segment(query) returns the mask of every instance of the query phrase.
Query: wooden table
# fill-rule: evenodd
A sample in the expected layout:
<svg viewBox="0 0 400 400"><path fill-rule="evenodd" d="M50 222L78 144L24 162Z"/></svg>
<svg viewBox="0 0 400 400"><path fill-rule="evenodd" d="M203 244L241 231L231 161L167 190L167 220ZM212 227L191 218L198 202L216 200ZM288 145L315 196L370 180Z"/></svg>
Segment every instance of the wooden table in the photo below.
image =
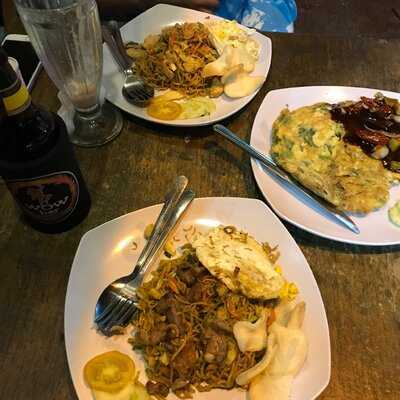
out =
<svg viewBox="0 0 400 400"><path fill-rule="evenodd" d="M76 399L69 374L64 348L63 325L64 297L71 264L81 236L90 229L122 214L160 202L167 187L179 173L186 175L198 196L232 196L261 198L253 177L248 156L213 134L210 127L178 129L154 125L126 115L123 133L113 142L101 148L89 149L76 148L78 157L92 196L93 204L88 218L79 226L64 234L50 236L36 232L19 221L10 196L3 185L0 192L0 398L10 400L53 400ZM394 400L400 398L400 258L399 247L372 248L335 243L312 235L286 224L303 251L315 275L325 303L330 327L332 358L332 374L329 386L319 398L329 400L368 400L377 399ZM272 34L273 50L272 66L266 84L250 105L225 122L229 127L243 138L249 140L253 120L260 104L268 90L292 86L326 84L363 86L400 91L400 39L373 39ZM53 110L58 107L55 89L43 72L34 91L35 101Z"/></svg>

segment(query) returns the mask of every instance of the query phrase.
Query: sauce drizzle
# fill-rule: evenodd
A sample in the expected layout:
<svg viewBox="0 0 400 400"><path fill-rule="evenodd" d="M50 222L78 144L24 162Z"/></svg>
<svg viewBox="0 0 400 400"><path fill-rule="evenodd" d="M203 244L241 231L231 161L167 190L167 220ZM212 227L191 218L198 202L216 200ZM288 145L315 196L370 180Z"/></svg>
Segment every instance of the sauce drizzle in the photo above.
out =
<svg viewBox="0 0 400 400"><path fill-rule="evenodd" d="M393 103L397 101L386 98L381 95L377 95L374 99L365 97L361 97L360 101L353 103L341 103L333 105L330 112L332 119L336 122L343 124L346 133L343 138L344 141L350 144L359 146L368 156L373 157L373 153L379 148L386 147L388 152L386 156L381 159L383 166L388 169L396 172L400 172L400 123L395 120L396 113L395 106L387 103ZM400 119L399 115L396 119Z"/></svg>

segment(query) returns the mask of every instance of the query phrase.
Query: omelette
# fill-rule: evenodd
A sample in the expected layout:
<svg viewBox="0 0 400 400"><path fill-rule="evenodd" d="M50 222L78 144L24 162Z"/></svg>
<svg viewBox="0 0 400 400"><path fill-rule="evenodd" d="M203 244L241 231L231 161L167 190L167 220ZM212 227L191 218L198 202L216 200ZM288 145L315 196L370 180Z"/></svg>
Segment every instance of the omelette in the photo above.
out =
<svg viewBox="0 0 400 400"><path fill-rule="evenodd" d="M315 193L343 210L358 213L368 213L383 206L388 200L390 187L396 181L395 174L383 166L381 161L372 158L365 154L362 149L343 140L346 131L342 124L333 120L330 113L331 105L327 103L318 103L313 105L302 107L292 111L287 108L283 109L273 125L271 155L275 162L288 172L297 180Z"/></svg>
<svg viewBox="0 0 400 400"><path fill-rule="evenodd" d="M219 226L200 236L195 239L192 244L196 251L196 254L201 263L206 267L211 274L219 279L231 290L240 292L249 298L253 298L266 300L279 297L281 289L285 286L285 278L275 270L271 261L262 245L256 241L253 237L232 227Z"/></svg>

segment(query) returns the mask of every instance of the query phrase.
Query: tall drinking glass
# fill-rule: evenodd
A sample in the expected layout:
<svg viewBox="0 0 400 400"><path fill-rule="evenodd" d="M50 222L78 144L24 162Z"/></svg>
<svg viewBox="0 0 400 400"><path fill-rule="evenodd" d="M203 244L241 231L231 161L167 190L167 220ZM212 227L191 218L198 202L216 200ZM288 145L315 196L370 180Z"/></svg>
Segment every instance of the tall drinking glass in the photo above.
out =
<svg viewBox="0 0 400 400"><path fill-rule="evenodd" d="M77 145L89 147L101 145L111 140L120 133L122 126L122 117L118 110L106 101L101 107L100 102L100 92L103 62L102 51L102 37L96 0L15 0L16 6L24 26L41 61L48 74L60 91L67 95L76 110L74 120L75 130L70 136L71 141Z"/></svg>

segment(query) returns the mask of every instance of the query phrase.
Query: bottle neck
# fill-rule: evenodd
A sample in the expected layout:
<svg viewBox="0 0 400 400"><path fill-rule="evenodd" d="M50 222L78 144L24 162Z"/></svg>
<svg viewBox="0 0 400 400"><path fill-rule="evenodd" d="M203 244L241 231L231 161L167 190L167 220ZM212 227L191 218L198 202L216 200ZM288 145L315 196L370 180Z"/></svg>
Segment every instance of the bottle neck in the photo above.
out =
<svg viewBox="0 0 400 400"><path fill-rule="evenodd" d="M7 128L2 136L2 140L5 144L2 147L2 157L8 159L26 161L40 157L45 154L53 148L58 140L59 132L55 122L55 118L53 114L35 106L25 85L17 74L8 62L8 58L0 47L0 100L2 99L5 111L8 116Z"/></svg>
<svg viewBox="0 0 400 400"><path fill-rule="evenodd" d="M9 116L19 114L28 108L31 103L31 97L25 85L8 61L8 57L4 50L0 46L0 99L2 99L6 112Z"/></svg>
<svg viewBox="0 0 400 400"><path fill-rule="evenodd" d="M31 104L31 97L25 85L17 78L11 86L5 89L0 89L0 98L3 98L3 102L7 115L12 116L17 115L25 111Z"/></svg>

